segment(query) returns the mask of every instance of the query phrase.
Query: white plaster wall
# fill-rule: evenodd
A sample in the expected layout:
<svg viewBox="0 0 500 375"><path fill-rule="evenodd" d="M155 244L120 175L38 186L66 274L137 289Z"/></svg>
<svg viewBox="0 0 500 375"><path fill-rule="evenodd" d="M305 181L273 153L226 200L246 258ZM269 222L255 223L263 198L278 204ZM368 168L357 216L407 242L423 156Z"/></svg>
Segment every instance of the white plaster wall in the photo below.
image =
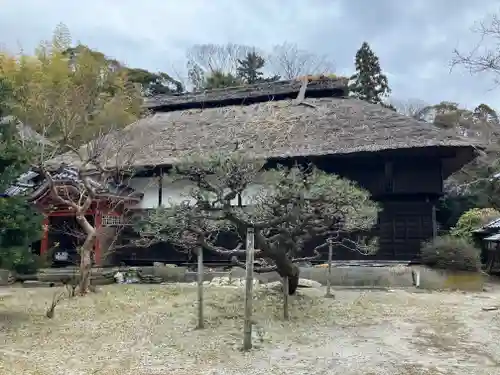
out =
<svg viewBox="0 0 500 375"><path fill-rule="evenodd" d="M171 207L172 205L176 205L188 200L192 201L192 199L189 195L192 187L187 181L176 181L172 182L165 176L162 182L162 205L165 207Z"/></svg>
<svg viewBox="0 0 500 375"><path fill-rule="evenodd" d="M165 175L162 182L162 205L169 208L173 205L179 204L187 200L193 200L190 196L190 191L193 185L187 181L172 181ZM159 203L158 194L159 184L158 177L150 178L132 178L128 185L137 191L144 193L144 198L139 204L132 207L138 209L148 209L157 208ZM260 193L265 185L258 180L258 183L250 185L242 195L242 205L249 205L253 202L253 198ZM232 202L233 206L238 204L238 198L235 198Z"/></svg>
<svg viewBox="0 0 500 375"><path fill-rule="evenodd" d="M269 188L266 188L266 180L264 174L259 174L254 180L255 183L249 185L242 194L242 205L250 205L255 202L255 198L262 194L270 191Z"/></svg>
<svg viewBox="0 0 500 375"><path fill-rule="evenodd" d="M158 207L158 189L159 189L157 177L148 177L144 178L132 178L127 184L136 191L144 193L144 198L138 204L133 206L134 208L141 209L147 209L154 208Z"/></svg>

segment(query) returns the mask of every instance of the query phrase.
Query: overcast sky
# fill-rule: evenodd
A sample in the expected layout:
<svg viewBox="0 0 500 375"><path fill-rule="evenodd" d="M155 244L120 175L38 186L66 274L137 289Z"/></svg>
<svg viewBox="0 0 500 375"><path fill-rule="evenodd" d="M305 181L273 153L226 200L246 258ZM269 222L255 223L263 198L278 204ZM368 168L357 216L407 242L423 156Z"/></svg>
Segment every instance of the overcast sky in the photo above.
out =
<svg viewBox="0 0 500 375"><path fill-rule="evenodd" d="M418 98L430 103L446 100L459 102L470 107L483 102L500 109L500 88L495 89L492 77L486 75L471 77L466 71L448 71L453 48L470 49L479 39L469 29L475 22L494 12L500 12L500 2L493 0L376 0L141 0L87 0L83 2L63 0L0 0L0 44L10 49L20 45L26 50L31 50L40 40L49 38L56 24L63 21L70 29L74 38L131 66L168 72L181 71L185 61L185 51L191 45L201 43L235 43L252 45L269 50L273 45L288 41L316 53L329 55L335 62L337 73L352 73L355 52L364 40L368 41L381 60L382 68L387 72L394 99Z"/></svg>

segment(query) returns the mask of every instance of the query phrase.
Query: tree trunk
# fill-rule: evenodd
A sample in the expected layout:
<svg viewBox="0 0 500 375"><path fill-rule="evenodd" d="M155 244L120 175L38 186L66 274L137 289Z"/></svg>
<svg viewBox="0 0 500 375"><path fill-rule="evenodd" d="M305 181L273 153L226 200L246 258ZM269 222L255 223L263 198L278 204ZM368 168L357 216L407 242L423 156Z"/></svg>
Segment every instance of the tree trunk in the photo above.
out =
<svg viewBox="0 0 500 375"><path fill-rule="evenodd" d="M86 294L89 290L91 278L92 260L91 254L93 249L96 238L96 230L87 220L84 215L77 215L76 219L86 234L87 236L83 244L80 249L80 263L79 270L80 274L79 287L79 292L82 294Z"/></svg>
<svg viewBox="0 0 500 375"><path fill-rule="evenodd" d="M271 248L267 243L264 237L259 232L255 232L255 240L256 248L262 251L264 257L271 259L275 262L278 274L283 278L288 278L288 289L289 295L294 295L298 286L300 270L298 266L294 264L287 254L286 250L281 248Z"/></svg>
<svg viewBox="0 0 500 375"><path fill-rule="evenodd" d="M282 252L279 252L270 254L270 258L273 259L276 265L278 274L282 277L288 279L288 289L289 295L293 295L298 287L300 270L298 266L292 262L292 260L288 257L286 253Z"/></svg>
<svg viewBox="0 0 500 375"><path fill-rule="evenodd" d="M91 260L91 249L88 249L85 245L80 248L80 277L79 290L81 294L85 294L89 291L91 274L91 269L92 265Z"/></svg>

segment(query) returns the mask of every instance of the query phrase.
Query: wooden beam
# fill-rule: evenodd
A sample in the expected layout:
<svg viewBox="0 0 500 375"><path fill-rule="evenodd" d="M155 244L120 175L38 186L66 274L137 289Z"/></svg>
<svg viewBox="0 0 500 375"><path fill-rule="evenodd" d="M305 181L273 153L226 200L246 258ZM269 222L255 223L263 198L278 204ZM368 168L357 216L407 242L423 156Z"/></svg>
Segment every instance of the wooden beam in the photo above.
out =
<svg viewBox="0 0 500 375"><path fill-rule="evenodd" d="M435 239L438 235L437 225L436 210L436 206L433 202L432 207L432 238Z"/></svg>
<svg viewBox="0 0 500 375"><path fill-rule="evenodd" d="M161 207L163 202L162 203L163 187L163 168L160 168L160 171L158 179L158 207Z"/></svg>
<svg viewBox="0 0 500 375"><path fill-rule="evenodd" d="M75 216L75 212L73 211L66 210L63 210L59 211L53 211L46 214L49 217L58 217L71 216ZM86 212L85 215L91 216L95 215L96 210L90 210Z"/></svg>

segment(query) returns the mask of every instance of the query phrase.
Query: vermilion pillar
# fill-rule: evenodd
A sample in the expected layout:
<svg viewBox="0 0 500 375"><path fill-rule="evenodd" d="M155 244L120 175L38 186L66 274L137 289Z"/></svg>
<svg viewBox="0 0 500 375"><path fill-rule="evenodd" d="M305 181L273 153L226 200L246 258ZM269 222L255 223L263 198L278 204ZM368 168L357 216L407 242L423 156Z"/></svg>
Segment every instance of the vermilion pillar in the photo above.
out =
<svg viewBox="0 0 500 375"><path fill-rule="evenodd" d="M102 264L101 249L100 238L101 234L102 222L102 213L101 211L98 207L95 212L94 218L96 233L97 234L95 243L94 252L95 264L100 266Z"/></svg>
<svg viewBox="0 0 500 375"><path fill-rule="evenodd" d="M48 237L49 231L49 227L50 221L48 216L45 216L43 222L42 226L43 230L40 247L40 255L43 256L47 253L49 245L49 235Z"/></svg>

